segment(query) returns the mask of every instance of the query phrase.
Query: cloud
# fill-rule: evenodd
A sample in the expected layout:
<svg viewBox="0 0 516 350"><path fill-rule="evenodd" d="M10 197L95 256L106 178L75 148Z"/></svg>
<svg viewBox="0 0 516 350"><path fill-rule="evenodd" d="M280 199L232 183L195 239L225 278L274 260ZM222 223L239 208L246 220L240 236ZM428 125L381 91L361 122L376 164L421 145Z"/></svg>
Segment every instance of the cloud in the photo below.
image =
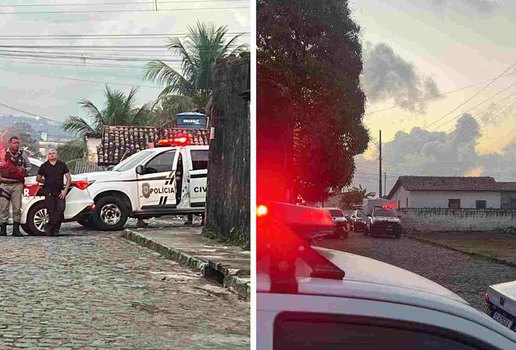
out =
<svg viewBox="0 0 516 350"><path fill-rule="evenodd" d="M464 114L457 121L453 130L449 132L428 131L418 127L414 128L408 133L400 131L395 136L393 141L385 143L383 151L384 167L390 179L390 186L392 186L397 177L403 175L452 176L492 176L501 181L516 181L516 164L514 160L516 156L516 139L498 153L479 154L476 150L477 143L482 135L480 125L472 114ZM366 163L360 159L357 171L363 171L359 166Z"/></svg>
<svg viewBox="0 0 516 350"><path fill-rule="evenodd" d="M383 43L379 43L375 45L367 44L364 53L364 73L362 77L362 83L367 95L368 100L372 103L388 100L392 100L407 110L419 112L424 112L426 99L437 98L440 94L439 88L433 79L429 77L424 77L419 74L412 63L406 61L401 57L395 53L393 49L387 44Z"/></svg>
<svg viewBox="0 0 516 350"><path fill-rule="evenodd" d="M467 9L471 9L478 13L483 14L491 14L501 6L498 0L452 0L433 0L432 3L437 10L441 10L449 8L454 6L455 11L463 11Z"/></svg>

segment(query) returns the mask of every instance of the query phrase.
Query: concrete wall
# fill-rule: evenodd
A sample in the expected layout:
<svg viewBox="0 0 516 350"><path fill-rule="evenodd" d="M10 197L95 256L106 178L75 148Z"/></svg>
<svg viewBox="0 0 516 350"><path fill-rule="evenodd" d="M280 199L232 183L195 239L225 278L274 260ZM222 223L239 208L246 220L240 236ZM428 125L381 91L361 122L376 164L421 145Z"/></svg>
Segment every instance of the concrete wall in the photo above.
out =
<svg viewBox="0 0 516 350"><path fill-rule="evenodd" d="M408 209L398 209L405 229L414 230L424 232L469 231L485 231L499 229L504 229L516 227L516 210L488 209L454 209L432 208L408 208Z"/></svg>
<svg viewBox="0 0 516 350"><path fill-rule="evenodd" d="M511 208L511 200L516 200L516 192L502 192L501 197L501 208L504 209L516 209L516 208Z"/></svg>
<svg viewBox="0 0 516 350"><path fill-rule="evenodd" d="M411 192L404 189L401 185L393 196L392 200L396 203L398 208L404 208L411 207Z"/></svg>
<svg viewBox="0 0 516 350"><path fill-rule="evenodd" d="M486 208L501 208L502 196L501 192L477 192L443 191L407 191L401 186L392 197L398 205L398 208L407 208L407 197L408 199L408 208L448 208L448 199L460 199L461 208L471 208L476 209L476 200L486 200ZM514 197L516 200L516 193L514 193Z"/></svg>

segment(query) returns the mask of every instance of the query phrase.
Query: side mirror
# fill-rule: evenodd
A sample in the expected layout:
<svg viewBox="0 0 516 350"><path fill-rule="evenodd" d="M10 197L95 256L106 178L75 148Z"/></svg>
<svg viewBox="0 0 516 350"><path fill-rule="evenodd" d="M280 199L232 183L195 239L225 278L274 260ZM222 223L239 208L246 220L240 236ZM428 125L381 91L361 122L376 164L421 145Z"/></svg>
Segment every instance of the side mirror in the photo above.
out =
<svg viewBox="0 0 516 350"><path fill-rule="evenodd" d="M113 170L114 166L115 165L111 165L109 166L108 166L107 170L109 171Z"/></svg>
<svg viewBox="0 0 516 350"><path fill-rule="evenodd" d="M143 165L138 165L136 168L136 173L139 175L143 175L145 173Z"/></svg>

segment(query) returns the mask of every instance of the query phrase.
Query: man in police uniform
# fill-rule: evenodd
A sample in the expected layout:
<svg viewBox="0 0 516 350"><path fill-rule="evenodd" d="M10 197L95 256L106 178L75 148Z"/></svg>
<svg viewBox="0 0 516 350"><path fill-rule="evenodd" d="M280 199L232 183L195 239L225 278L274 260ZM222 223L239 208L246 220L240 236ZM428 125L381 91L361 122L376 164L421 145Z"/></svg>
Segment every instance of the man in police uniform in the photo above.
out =
<svg viewBox="0 0 516 350"><path fill-rule="evenodd" d="M13 236L23 236L20 231L22 197L24 180L31 168L30 162L27 156L20 147L21 139L16 136L12 136L9 140L9 146L0 157L0 236L7 236L7 222L9 218L9 211L11 203L13 210Z"/></svg>

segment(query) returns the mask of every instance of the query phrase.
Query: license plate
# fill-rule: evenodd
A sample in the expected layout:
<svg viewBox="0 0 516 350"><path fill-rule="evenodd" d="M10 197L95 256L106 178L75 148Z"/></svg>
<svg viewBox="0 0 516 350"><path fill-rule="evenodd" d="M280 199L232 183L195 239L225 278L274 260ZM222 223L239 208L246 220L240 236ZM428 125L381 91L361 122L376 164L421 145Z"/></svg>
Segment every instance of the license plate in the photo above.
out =
<svg viewBox="0 0 516 350"><path fill-rule="evenodd" d="M511 328L513 321L496 311L495 312L492 318L501 324L506 327Z"/></svg>

